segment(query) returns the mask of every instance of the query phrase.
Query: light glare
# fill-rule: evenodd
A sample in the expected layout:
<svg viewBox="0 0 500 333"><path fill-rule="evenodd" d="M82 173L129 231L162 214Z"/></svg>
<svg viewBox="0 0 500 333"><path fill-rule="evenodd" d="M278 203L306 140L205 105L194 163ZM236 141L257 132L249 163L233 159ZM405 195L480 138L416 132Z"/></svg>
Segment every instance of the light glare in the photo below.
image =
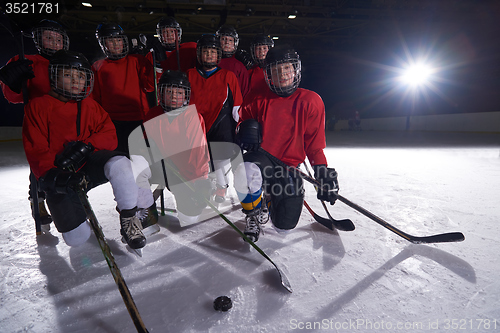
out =
<svg viewBox="0 0 500 333"><path fill-rule="evenodd" d="M432 73L432 69L428 66L424 64L414 64L407 68L403 75L401 76L401 80L406 83L412 85L416 86L425 84L429 78Z"/></svg>

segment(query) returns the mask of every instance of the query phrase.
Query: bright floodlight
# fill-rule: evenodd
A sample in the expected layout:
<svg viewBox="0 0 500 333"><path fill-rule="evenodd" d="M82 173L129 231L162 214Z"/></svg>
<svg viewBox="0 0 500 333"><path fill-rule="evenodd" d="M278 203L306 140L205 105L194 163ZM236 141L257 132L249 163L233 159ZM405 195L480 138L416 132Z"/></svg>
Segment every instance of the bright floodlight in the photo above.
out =
<svg viewBox="0 0 500 333"><path fill-rule="evenodd" d="M422 85L426 83L432 73L432 71L430 67L424 64L415 64L410 66L409 66L400 78L404 83L416 86Z"/></svg>

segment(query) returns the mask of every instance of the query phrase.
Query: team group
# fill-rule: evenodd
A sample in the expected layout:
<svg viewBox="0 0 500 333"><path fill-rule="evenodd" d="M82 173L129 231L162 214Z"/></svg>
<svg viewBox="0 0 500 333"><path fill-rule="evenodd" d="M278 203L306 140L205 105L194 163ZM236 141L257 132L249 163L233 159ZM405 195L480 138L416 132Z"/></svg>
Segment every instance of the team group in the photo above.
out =
<svg viewBox="0 0 500 333"><path fill-rule="evenodd" d="M13 57L0 71L1 86L5 97L11 103L25 103L23 126L23 145L34 179L29 186L38 188L38 201L30 204L39 208L42 224L54 223L68 245L76 246L85 242L92 235L86 214L77 194L78 189L88 190L110 181L120 219L121 235L132 249L145 247L149 235L158 230L158 214L150 183L159 176L175 198L179 220L188 223L198 222L208 202L221 203L226 200L229 171L234 175L233 184L246 217L245 236L257 242L263 224L269 221L278 232L287 232L297 225L302 209L304 194L303 180L296 174L287 170L286 166L298 167L307 157L314 170L314 177L324 185L318 189L318 199L335 204L338 185L336 170L327 167L325 153L325 107L319 94L299 87L301 76L301 62L298 54L289 46L274 46L273 40L265 35L254 36L249 53L238 49L239 37L234 27L224 25L214 34L204 34L195 42L181 43L182 28L173 17L163 17L157 25L158 39L148 40L145 54L129 47L129 40L120 25L113 23L99 23L95 35L106 57L91 65L83 54L69 50L69 38L64 28L55 21L43 20L31 30L39 54Z"/></svg>

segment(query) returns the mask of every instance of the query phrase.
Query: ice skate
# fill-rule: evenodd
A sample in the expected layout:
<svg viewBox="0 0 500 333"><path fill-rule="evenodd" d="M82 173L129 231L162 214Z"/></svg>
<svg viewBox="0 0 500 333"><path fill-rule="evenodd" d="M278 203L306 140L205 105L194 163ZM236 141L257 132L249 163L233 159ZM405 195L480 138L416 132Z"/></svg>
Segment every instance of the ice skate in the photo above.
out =
<svg viewBox="0 0 500 333"><path fill-rule="evenodd" d="M142 231L142 227L141 222L136 214L137 210L136 208L129 210L122 210L120 213L121 234L126 243L133 249L135 250L143 248L146 244L146 239Z"/></svg>
<svg viewBox="0 0 500 333"><path fill-rule="evenodd" d="M214 197L214 201L219 204L224 202L226 200L226 196L228 185L220 186L222 185L217 184L214 192L215 196Z"/></svg>
<svg viewBox="0 0 500 333"><path fill-rule="evenodd" d="M143 235L146 237L148 237L159 232L160 228L158 224L158 213L155 202L151 207L138 209L136 215L139 219L141 223Z"/></svg>
<svg viewBox="0 0 500 333"><path fill-rule="evenodd" d="M251 240L255 243L258 239L261 231L261 224L267 223L269 219L269 216L267 212L267 208L263 209L259 208L256 208L251 211L246 212L246 225L244 230L244 234Z"/></svg>
<svg viewBox="0 0 500 333"><path fill-rule="evenodd" d="M45 200L39 200L38 203L40 218L41 225L42 231L46 232L50 231L50 223L52 222L52 218L50 214L48 212L45 206ZM33 204L30 200L30 206L32 211L32 215L34 215L33 212Z"/></svg>

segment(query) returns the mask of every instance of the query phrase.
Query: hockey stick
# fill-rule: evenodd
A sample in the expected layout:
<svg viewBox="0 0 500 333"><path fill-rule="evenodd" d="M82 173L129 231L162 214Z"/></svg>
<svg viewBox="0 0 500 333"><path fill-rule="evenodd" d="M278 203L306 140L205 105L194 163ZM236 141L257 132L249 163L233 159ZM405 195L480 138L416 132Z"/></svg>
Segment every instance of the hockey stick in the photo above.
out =
<svg viewBox="0 0 500 333"><path fill-rule="evenodd" d="M86 185L84 182L83 187L79 187L75 190L90 222L93 231L98 241L99 245L109 267L127 309L138 332L141 333L146 333L148 332L142 319L135 303L123 277L120 270L117 265L113 256L110 248L106 241L101 227L94 213L84 189Z"/></svg>
<svg viewBox="0 0 500 333"><path fill-rule="evenodd" d="M355 227L352 221L348 219L344 219L339 221L335 220L330 214L328 209L324 201L320 200L325 211L331 222L337 229L345 231L351 231L355 229ZM310 170L307 164L304 162L307 172L312 179L312 175ZM318 191L318 189L315 185L315 190Z"/></svg>
<svg viewBox="0 0 500 333"><path fill-rule="evenodd" d="M167 166L181 182L187 186L193 194L199 200L204 202L228 224L249 244L260 254L272 264L278 272L282 286L291 293L293 292L289 281L287 277L271 258L251 240L237 227L221 212L206 198L201 196L192 185L188 182L183 177L174 166L169 163L168 160L162 159L163 171L166 185L168 182L166 172L164 167ZM154 161L151 145L149 141L148 135L143 124L142 127L143 138L145 142L151 161Z"/></svg>
<svg viewBox="0 0 500 333"><path fill-rule="evenodd" d="M179 48L178 30L176 28L174 33L175 35L176 57L177 57L178 70L181 71L180 59Z"/></svg>
<svg viewBox="0 0 500 333"><path fill-rule="evenodd" d="M386 228L414 244L433 243L456 242L465 240L465 236L460 232L445 233L436 235L419 237L417 236L413 236L393 226L381 218L338 194L337 196L338 200L356 210ZM271 158L274 158L278 162L289 170L298 172L303 179L319 187L323 186L319 181L309 176L300 170L296 168L287 165L260 147L259 150Z"/></svg>
<svg viewBox="0 0 500 333"><path fill-rule="evenodd" d="M270 257L259 247L251 240L237 227L221 212L207 199L200 196L192 186L183 177L167 160L165 164L193 193L193 195L205 201L210 208L229 225L249 244L260 254L272 264L278 272L282 285L288 292L293 293L290 283L287 277L284 273Z"/></svg>

